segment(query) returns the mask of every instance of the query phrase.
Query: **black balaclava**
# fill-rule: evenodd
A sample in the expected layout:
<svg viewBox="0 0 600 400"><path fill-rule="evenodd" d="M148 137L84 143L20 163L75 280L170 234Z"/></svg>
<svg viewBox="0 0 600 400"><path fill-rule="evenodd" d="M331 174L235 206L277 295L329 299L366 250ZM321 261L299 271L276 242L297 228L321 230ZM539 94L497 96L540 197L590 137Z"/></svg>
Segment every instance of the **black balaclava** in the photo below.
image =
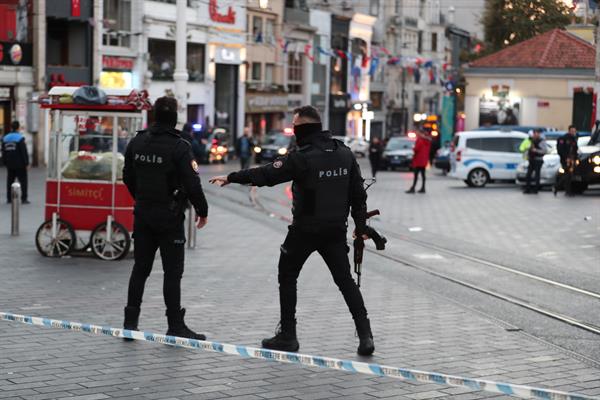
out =
<svg viewBox="0 0 600 400"><path fill-rule="evenodd" d="M301 144L307 140L311 136L315 134L319 134L322 130L322 123L307 123L303 124L294 126L294 133L296 137L298 144Z"/></svg>

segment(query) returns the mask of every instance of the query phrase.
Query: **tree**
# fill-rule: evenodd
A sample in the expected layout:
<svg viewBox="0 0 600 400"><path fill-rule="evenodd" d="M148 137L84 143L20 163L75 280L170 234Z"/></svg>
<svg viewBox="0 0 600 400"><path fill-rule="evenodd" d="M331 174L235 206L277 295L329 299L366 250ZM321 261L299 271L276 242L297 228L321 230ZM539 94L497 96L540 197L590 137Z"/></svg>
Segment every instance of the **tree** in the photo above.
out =
<svg viewBox="0 0 600 400"><path fill-rule="evenodd" d="M484 27L486 46L486 52L496 51L508 46L530 38L555 28L563 28L571 22L573 17L572 11L562 0L487 0L485 9L481 21Z"/></svg>

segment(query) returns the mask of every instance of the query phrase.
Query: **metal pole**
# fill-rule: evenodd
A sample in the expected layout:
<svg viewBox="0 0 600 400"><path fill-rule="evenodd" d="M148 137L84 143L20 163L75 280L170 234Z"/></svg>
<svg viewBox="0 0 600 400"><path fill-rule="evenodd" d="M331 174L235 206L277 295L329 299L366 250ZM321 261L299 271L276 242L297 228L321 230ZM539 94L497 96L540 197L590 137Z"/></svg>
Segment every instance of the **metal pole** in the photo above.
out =
<svg viewBox="0 0 600 400"><path fill-rule="evenodd" d="M11 186L11 236L19 236L19 212L21 197L21 186L19 182L14 182Z"/></svg>
<svg viewBox="0 0 600 400"><path fill-rule="evenodd" d="M189 78L187 68L187 0L176 0L177 10L176 16L177 20L176 27L176 48L175 69L173 77L175 85L175 95L177 99L179 107L178 122L183 123L187 122L187 86Z"/></svg>
<svg viewBox="0 0 600 400"><path fill-rule="evenodd" d="M405 100L406 94L406 69L403 65L402 70L402 78L401 82L402 86L401 93L401 106L402 114L403 134L405 135L407 134L408 126L408 112L406 109L406 104Z"/></svg>
<svg viewBox="0 0 600 400"><path fill-rule="evenodd" d="M196 215L194 207L189 206L188 215L187 238L187 249L196 249L196 238L197 230L195 224Z"/></svg>
<svg viewBox="0 0 600 400"><path fill-rule="evenodd" d="M595 85L596 107L596 114L592 123L592 125L595 121L600 120L600 109L599 105L600 99L600 27L599 22L597 22L596 28L595 41L596 48L595 77ZM600 22L600 7L596 9L596 19Z"/></svg>

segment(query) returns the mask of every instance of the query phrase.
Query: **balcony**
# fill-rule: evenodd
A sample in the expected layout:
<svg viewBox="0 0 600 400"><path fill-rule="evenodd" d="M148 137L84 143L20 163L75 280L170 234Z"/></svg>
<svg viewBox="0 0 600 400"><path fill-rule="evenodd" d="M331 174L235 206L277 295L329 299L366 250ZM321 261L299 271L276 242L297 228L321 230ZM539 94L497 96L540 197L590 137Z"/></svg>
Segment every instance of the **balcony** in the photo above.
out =
<svg viewBox="0 0 600 400"><path fill-rule="evenodd" d="M284 21L287 23L294 23L300 25L309 25L309 12L310 11L296 8L285 8L284 17Z"/></svg>

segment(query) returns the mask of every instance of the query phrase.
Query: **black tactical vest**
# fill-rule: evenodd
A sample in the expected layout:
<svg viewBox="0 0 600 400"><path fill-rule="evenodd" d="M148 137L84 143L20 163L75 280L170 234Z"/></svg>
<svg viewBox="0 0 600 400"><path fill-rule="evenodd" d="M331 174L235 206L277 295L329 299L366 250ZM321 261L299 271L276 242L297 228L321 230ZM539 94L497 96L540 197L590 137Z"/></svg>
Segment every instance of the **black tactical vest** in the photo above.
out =
<svg viewBox="0 0 600 400"><path fill-rule="evenodd" d="M295 180L292 187L293 195L293 207L294 225L309 228L316 228L346 226L349 210L349 199L350 175L353 162L353 156L351 150L335 139L332 146L322 146L318 143L308 145L300 148L299 152L306 162L308 169L304 177Z"/></svg>
<svg viewBox="0 0 600 400"><path fill-rule="evenodd" d="M141 131L134 139L134 144L132 149L136 180L136 204L141 206L164 205L171 204L174 200L174 191L180 186L175 167L173 154L180 137L175 131L164 131L157 132Z"/></svg>

